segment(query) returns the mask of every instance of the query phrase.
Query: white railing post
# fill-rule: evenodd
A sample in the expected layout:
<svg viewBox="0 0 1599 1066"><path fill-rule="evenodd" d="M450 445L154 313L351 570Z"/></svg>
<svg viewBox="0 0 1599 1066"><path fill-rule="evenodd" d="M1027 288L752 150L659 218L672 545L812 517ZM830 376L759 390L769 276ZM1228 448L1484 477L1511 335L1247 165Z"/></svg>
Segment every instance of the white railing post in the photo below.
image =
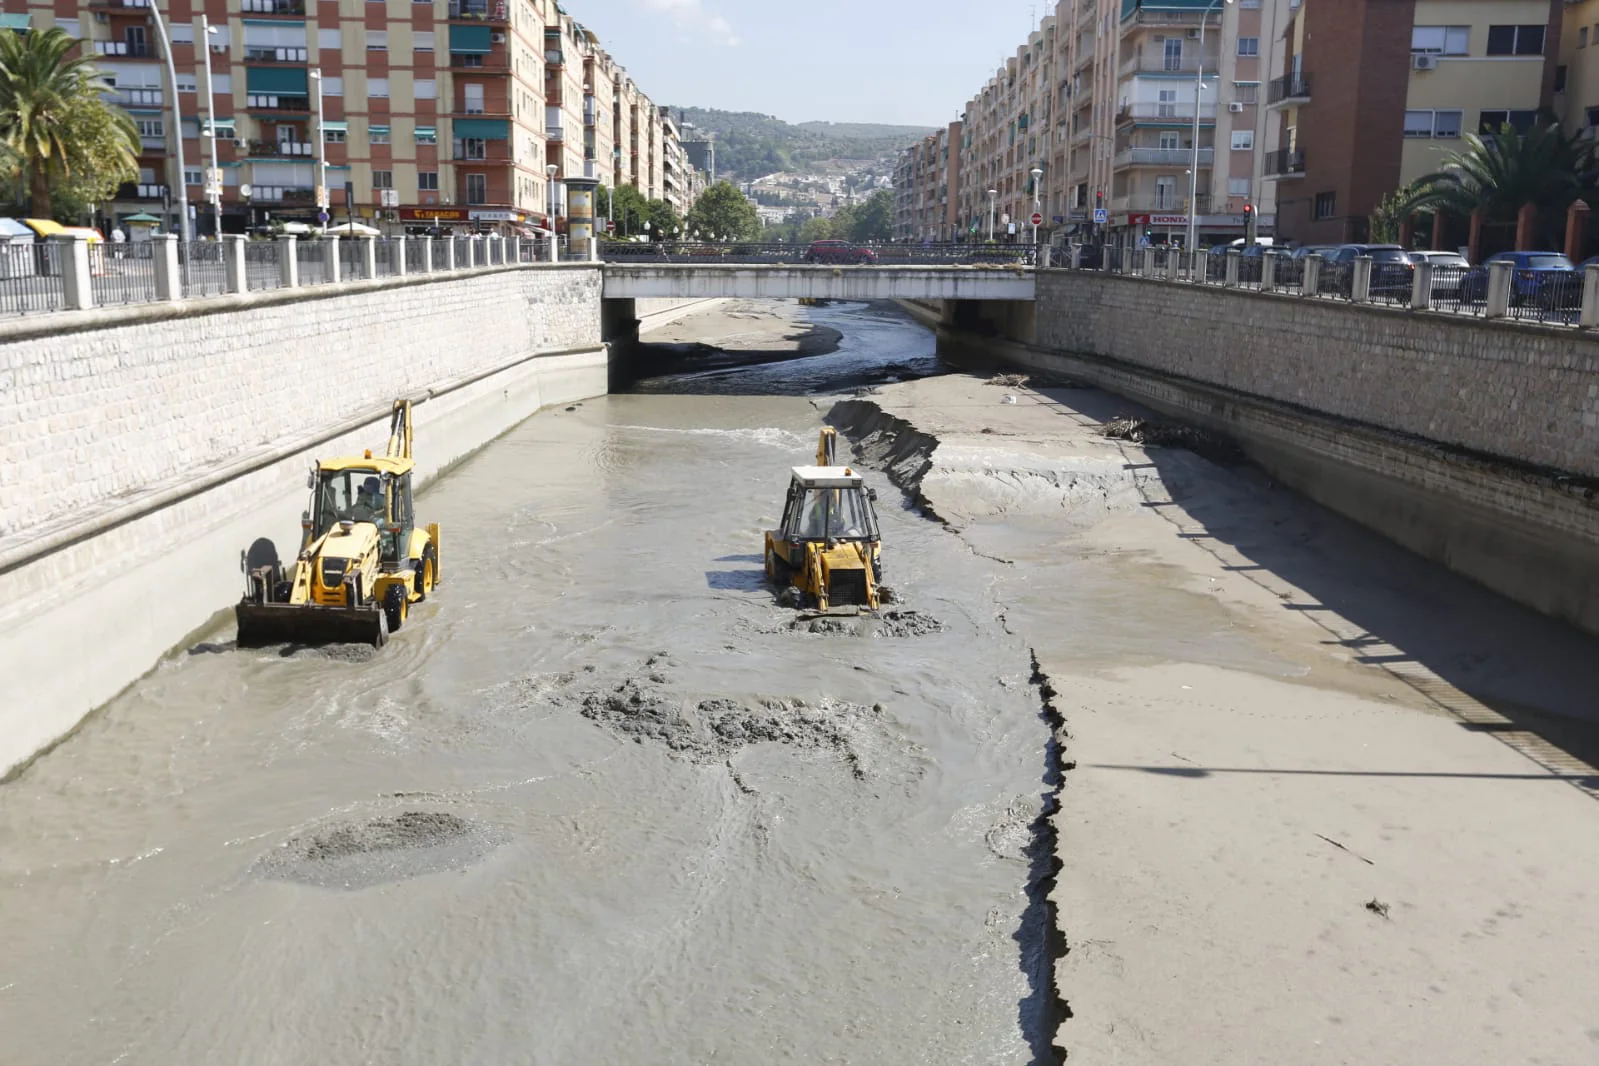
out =
<svg viewBox="0 0 1599 1066"><path fill-rule="evenodd" d="M1414 265L1410 306L1412 310L1426 310L1430 308L1434 266L1430 261L1423 260Z"/></svg>
<svg viewBox="0 0 1599 1066"><path fill-rule="evenodd" d="M559 262L560 257L558 236L552 231L548 239L548 261L554 263Z"/></svg>
<svg viewBox="0 0 1599 1066"><path fill-rule="evenodd" d="M1593 328L1599 325L1599 264L1591 264L1584 269L1584 276L1579 326L1583 328Z"/></svg>
<svg viewBox="0 0 1599 1066"><path fill-rule="evenodd" d="M1081 268L1082 245L1073 243L1070 247L1070 258L1069 265L1071 269L1076 270Z"/></svg>
<svg viewBox="0 0 1599 1066"><path fill-rule="evenodd" d="M329 284L338 284L341 280L341 263L339 253L340 236L336 235L321 237L325 260L327 280Z"/></svg>
<svg viewBox="0 0 1599 1066"><path fill-rule="evenodd" d="M1354 259L1351 276L1351 288L1350 295L1353 302L1363 303L1370 302L1370 289L1373 259L1369 256L1358 256Z"/></svg>
<svg viewBox="0 0 1599 1066"><path fill-rule="evenodd" d="M1261 291L1270 291L1275 288L1276 280L1276 271L1278 254L1267 250L1262 256L1261 271Z"/></svg>
<svg viewBox="0 0 1599 1066"><path fill-rule="evenodd" d="M1141 248L1140 263L1138 273L1144 276L1148 276L1153 273L1154 263L1154 249L1150 247Z"/></svg>
<svg viewBox="0 0 1599 1066"><path fill-rule="evenodd" d="M452 237L442 238L444 254L443 261L438 268L445 272L453 272L456 268L456 240Z"/></svg>
<svg viewBox="0 0 1599 1066"><path fill-rule="evenodd" d="M1197 249L1192 252L1190 260L1190 281L1196 284L1204 284L1208 282L1208 265L1209 251L1202 249Z"/></svg>
<svg viewBox="0 0 1599 1066"><path fill-rule="evenodd" d="M1498 318L1507 316L1510 310L1511 288L1513 277L1513 263L1509 260L1494 260L1487 263L1487 286L1485 312L1486 318Z"/></svg>
<svg viewBox="0 0 1599 1066"><path fill-rule="evenodd" d="M1237 287L1239 283L1239 270L1241 259L1241 250L1236 248L1228 248L1226 252L1225 274L1224 283L1226 287Z"/></svg>
<svg viewBox="0 0 1599 1066"><path fill-rule="evenodd" d="M157 300L167 302L176 302L183 298L182 274L179 259L179 237L175 233L152 236L153 263Z"/></svg>
<svg viewBox="0 0 1599 1066"><path fill-rule="evenodd" d="M1318 294L1321 268L1325 258L1318 253L1313 253L1305 256L1304 267L1300 290L1301 296L1314 296Z"/></svg>
<svg viewBox="0 0 1599 1066"><path fill-rule="evenodd" d="M222 236L222 250L226 274L226 293L243 293L248 291L248 280L245 249L246 238L242 235L231 234Z"/></svg>
<svg viewBox="0 0 1599 1066"><path fill-rule="evenodd" d="M71 310L85 310L93 307L92 277L86 236L68 234L49 238L56 246L65 308Z"/></svg>
<svg viewBox="0 0 1599 1066"><path fill-rule="evenodd" d="M361 237L362 245L362 278L368 280L377 278L376 243L376 238L371 235Z"/></svg>
<svg viewBox="0 0 1599 1066"><path fill-rule="evenodd" d="M434 241L432 237L420 237L422 253L421 272L425 274L432 273L434 268L433 263L433 253Z"/></svg>
<svg viewBox="0 0 1599 1066"><path fill-rule="evenodd" d="M599 246L599 241L597 237L591 236L587 242L587 257L590 262L596 263L600 261Z"/></svg>
<svg viewBox="0 0 1599 1066"><path fill-rule="evenodd" d="M391 238L391 245L393 252L394 274L399 277L406 277L408 272L407 255L407 238L403 235Z"/></svg>
<svg viewBox="0 0 1599 1066"><path fill-rule="evenodd" d="M1174 248L1170 248L1167 253L1164 276L1166 281L1175 282L1179 280L1181 272L1181 252Z"/></svg>
<svg viewBox="0 0 1599 1066"><path fill-rule="evenodd" d="M276 245L279 250L279 270L281 287L290 289L298 287L299 281L297 250L297 235L287 234L277 238Z"/></svg>
<svg viewBox="0 0 1599 1066"><path fill-rule="evenodd" d="M1049 269L1051 265L1053 246L1046 243L1037 249L1038 261L1037 259L1036 268L1043 269Z"/></svg>

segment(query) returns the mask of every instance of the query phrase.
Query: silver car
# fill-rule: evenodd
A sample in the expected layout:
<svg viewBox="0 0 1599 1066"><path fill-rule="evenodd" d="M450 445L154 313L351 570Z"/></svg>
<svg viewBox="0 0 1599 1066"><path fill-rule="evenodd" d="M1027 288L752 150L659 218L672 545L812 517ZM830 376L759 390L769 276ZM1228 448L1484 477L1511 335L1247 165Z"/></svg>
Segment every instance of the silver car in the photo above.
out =
<svg viewBox="0 0 1599 1066"><path fill-rule="evenodd" d="M1417 265L1424 262L1432 264L1431 297L1433 301L1459 299L1462 280L1470 269L1469 261L1458 252L1442 251L1414 251L1409 253L1411 261Z"/></svg>

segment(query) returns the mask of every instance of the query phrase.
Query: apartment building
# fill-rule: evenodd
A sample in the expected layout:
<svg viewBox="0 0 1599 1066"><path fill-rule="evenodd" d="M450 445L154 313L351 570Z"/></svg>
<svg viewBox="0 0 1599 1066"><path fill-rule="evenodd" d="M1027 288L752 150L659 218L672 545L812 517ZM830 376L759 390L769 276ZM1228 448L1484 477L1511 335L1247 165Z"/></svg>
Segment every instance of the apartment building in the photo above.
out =
<svg viewBox="0 0 1599 1066"><path fill-rule="evenodd" d="M1283 68L1270 87L1267 105L1279 116L1281 149L1272 163L1284 234L1307 244L1367 240L1370 214L1384 195L1438 168L1448 151L1461 149L1465 130L1491 134L1506 124L1525 129L1541 111L1581 95L1572 88L1596 85L1593 74L1575 79L1559 67L1562 0L1302 0L1289 25ZM1468 234L1437 229L1430 236L1435 248L1465 245Z"/></svg>
<svg viewBox="0 0 1599 1066"><path fill-rule="evenodd" d="M1564 129L1585 132L1591 137L1599 126L1599 0L1569 0L1563 8L1559 46L1559 67L1564 69L1564 75L1557 74L1555 105Z"/></svg>
<svg viewBox="0 0 1599 1066"><path fill-rule="evenodd" d="M142 211L161 215L176 229L176 183L184 182L200 234L212 233L216 224L205 190L213 114L224 231L239 232L270 219L315 221L318 215L319 147L325 156L327 205L333 218L365 220L392 230L437 226L546 225L564 209L561 179L571 176L650 181L658 166L655 107L616 67L594 36L551 0L174 0L163 6L177 78L179 129L173 130L163 38L146 0L3 0L4 11L34 27L59 26L81 39L116 89L112 97L134 117L142 135L139 180L123 187L104 213L111 222ZM651 133L634 166L635 109Z"/></svg>
<svg viewBox="0 0 1599 1066"><path fill-rule="evenodd" d="M1061 0L969 103L963 115L957 209L965 230L986 237L991 219L998 239L1023 235L1036 205L1045 222L1043 237L1056 233L1133 244L1148 233L1156 240L1183 241L1192 207L1202 243L1244 235L1246 205L1257 212L1260 236L1273 232L1276 190L1266 173L1280 129L1266 114L1263 82L1280 63L1284 31L1295 0ZM1199 158L1192 206L1189 175L1195 162L1196 112Z"/></svg>
<svg viewBox="0 0 1599 1066"><path fill-rule="evenodd" d="M915 241L953 241L961 231L959 205L961 122L956 121L903 151L896 162L894 185L896 214L894 232L897 239Z"/></svg>

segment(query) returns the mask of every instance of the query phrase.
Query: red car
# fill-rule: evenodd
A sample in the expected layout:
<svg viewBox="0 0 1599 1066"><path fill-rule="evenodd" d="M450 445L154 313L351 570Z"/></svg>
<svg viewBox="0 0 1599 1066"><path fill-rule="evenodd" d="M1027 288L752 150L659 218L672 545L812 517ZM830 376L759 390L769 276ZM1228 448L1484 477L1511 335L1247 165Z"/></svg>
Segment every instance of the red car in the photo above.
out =
<svg viewBox="0 0 1599 1066"><path fill-rule="evenodd" d="M811 243L804 257L805 262L814 263L876 264L877 260L876 253L869 248L857 247L847 241L839 240L819 240Z"/></svg>

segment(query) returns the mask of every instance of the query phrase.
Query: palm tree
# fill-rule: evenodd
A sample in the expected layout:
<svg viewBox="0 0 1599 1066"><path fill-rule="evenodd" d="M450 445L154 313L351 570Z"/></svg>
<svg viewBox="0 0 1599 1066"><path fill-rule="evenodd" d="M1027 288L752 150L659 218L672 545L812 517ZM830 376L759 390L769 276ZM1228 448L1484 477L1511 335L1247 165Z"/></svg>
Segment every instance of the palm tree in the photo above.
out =
<svg viewBox="0 0 1599 1066"><path fill-rule="evenodd" d="M1543 117L1523 134L1507 124L1492 136L1465 134L1466 150L1449 153L1438 171L1419 178L1402 192L1405 213L1439 208L1467 218L1479 209L1487 222L1512 221L1524 205L1535 204L1541 214L1564 211L1573 200L1593 189L1593 149L1574 136L1567 136L1554 121Z"/></svg>
<svg viewBox="0 0 1599 1066"><path fill-rule="evenodd" d="M24 33L0 32L0 145L4 146L13 171L29 190L33 215L50 218L52 183L71 176L74 168L95 165L78 131L86 118L110 121L108 149L123 166L137 159L139 140L137 128L122 110L100 103L99 94L109 89L90 60L68 55L79 42L58 28Z"/></svg>

